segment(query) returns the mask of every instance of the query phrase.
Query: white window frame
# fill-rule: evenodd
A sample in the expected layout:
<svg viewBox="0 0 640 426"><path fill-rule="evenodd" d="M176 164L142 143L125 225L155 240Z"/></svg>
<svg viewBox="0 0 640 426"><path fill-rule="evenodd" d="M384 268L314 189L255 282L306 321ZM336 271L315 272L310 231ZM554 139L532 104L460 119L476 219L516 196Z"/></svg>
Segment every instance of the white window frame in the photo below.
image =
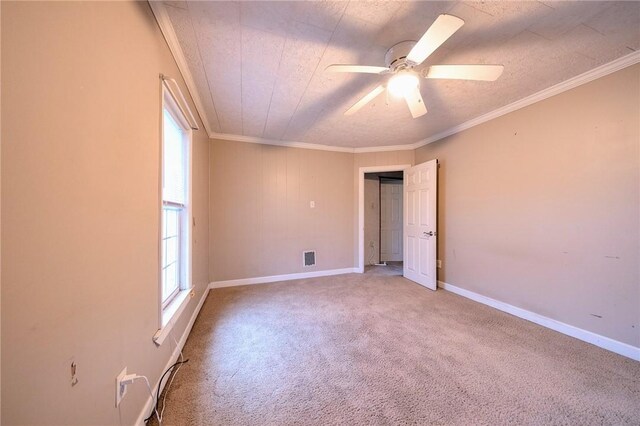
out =
<svg viewBox="0 0 640 426"><path fill-rule="evenodd" d="M163 80L162 89L162 98L160 114L160 163L159 196L158 259L158 301L157 301L159 316L158 315L159 328L153 339L156 344L162 344L189 301L193 286L192 281L192 229L190 225L192 216L192 159L193 155L192 128L173 92ZM179 228L180 242L179 256L180 260L180 287L176 294L164 303L162 295L162 264L163 210L165 206L173 204L163 200L162 181L164 174L164 113L166 109L175 121L182 129L184 133L183 141L187 145L185 149L187 173L186 185L187 199L181 215Z"/></svg>
<svg viewBox="0 0 640 426"><path fill-rule="evenodd" d="M177 254L178 282L177 288L165 299L163 293L163 285L160 286L161 304L161 308L164 312L168 306L172 303L176 296L184 289L186 277L184 253L183 247L185 238L183 237L184 217L187 213L186 205L176 203L163 200L161 215L161 227L164 228L166 226L164 222L164 210L174 210L179 212L177 230L178 245ZM160 279L162 285L162 280L164 277L164 269L166 266L161 262L161 275ZM163 250L164 240L164 236L161 228L161 256Z"/></svg>

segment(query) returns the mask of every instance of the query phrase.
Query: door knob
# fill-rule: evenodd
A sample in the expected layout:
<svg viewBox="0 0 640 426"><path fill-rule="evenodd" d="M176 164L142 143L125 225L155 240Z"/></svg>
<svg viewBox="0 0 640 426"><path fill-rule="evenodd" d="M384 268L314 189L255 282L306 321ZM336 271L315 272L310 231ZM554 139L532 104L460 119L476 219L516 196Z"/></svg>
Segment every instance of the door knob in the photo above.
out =
<svg viewBox="0 0 640 426"><path fill-rule="evenodd" d="M432 231L426 232L425 230L423 233L424 236L433 236L437 235L436 232Z"/></svg>

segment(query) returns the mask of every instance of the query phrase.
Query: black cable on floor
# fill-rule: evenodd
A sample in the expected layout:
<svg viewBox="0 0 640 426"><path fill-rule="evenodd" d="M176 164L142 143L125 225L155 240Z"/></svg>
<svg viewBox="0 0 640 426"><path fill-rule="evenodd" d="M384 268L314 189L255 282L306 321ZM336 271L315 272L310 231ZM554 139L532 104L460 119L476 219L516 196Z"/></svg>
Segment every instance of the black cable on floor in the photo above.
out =
<svg viewBox="0 0 640 426"><path fill-rule="evenodd" d="M160 390L162 387L161 385L164 378L164 377L176 367L189 361L189 359L187 359L183 361L179 361L175 363L166 370L161 377L158 385L156 398L156 402L153 409L152 410L150 416L145 419L144 422L145 424L149 422L151 420L155 413L158 407L159 403Z"/></svg>

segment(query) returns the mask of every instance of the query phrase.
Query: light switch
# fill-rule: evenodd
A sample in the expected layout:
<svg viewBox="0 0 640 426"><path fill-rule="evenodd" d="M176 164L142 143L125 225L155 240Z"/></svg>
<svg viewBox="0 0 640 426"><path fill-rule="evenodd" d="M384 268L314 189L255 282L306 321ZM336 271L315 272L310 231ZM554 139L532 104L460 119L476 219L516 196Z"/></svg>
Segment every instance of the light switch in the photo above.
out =
<svg viewBox="0 0 640 426"><path fill-rule="evenodd" d="M315 201L310 201L310 208L315 208Z"/></svg>

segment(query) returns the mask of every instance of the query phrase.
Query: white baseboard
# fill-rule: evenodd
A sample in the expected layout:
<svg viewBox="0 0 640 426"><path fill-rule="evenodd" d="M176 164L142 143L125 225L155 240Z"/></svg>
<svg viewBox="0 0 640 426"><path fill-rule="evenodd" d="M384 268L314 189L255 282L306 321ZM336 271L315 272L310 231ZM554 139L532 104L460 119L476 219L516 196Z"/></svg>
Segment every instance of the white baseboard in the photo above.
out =
<svg viewBox="0 0 640 426"><path fill-rule="evenodd" d="M208 289L254 284L258 284L292 280L317 277L328 276L352 273L357 273L359 268L344 268L342 269L338 269L288 274L269 276L249 278L211 282Z"/></svg>
<svg viewBox="0 0 640 426"><path fill-rule="evenodd" d="M541 315L488 297L479 294L438 280L438 286L446 290L459 295L494 308L553 330L613 352L640 362L640 348L570 325Z"/></svg>
<svg viewBox="0 0 640 426"><path fill-rule="evenodd" d="M162 371L163 373L177 361L198 315L209 292L209 287L204 292L189 321L178 343L166 365ZM135 423L136 426L143 426L145 425L144 421L149 415L155 403L155 398L149 397ZM153 389L153 395L156 395L158 391L158 385L161 383L156 383ZM162 391L167 381L165 381L160 389L160 394ZM161 380L159 376L158 381Z"/></svg>

